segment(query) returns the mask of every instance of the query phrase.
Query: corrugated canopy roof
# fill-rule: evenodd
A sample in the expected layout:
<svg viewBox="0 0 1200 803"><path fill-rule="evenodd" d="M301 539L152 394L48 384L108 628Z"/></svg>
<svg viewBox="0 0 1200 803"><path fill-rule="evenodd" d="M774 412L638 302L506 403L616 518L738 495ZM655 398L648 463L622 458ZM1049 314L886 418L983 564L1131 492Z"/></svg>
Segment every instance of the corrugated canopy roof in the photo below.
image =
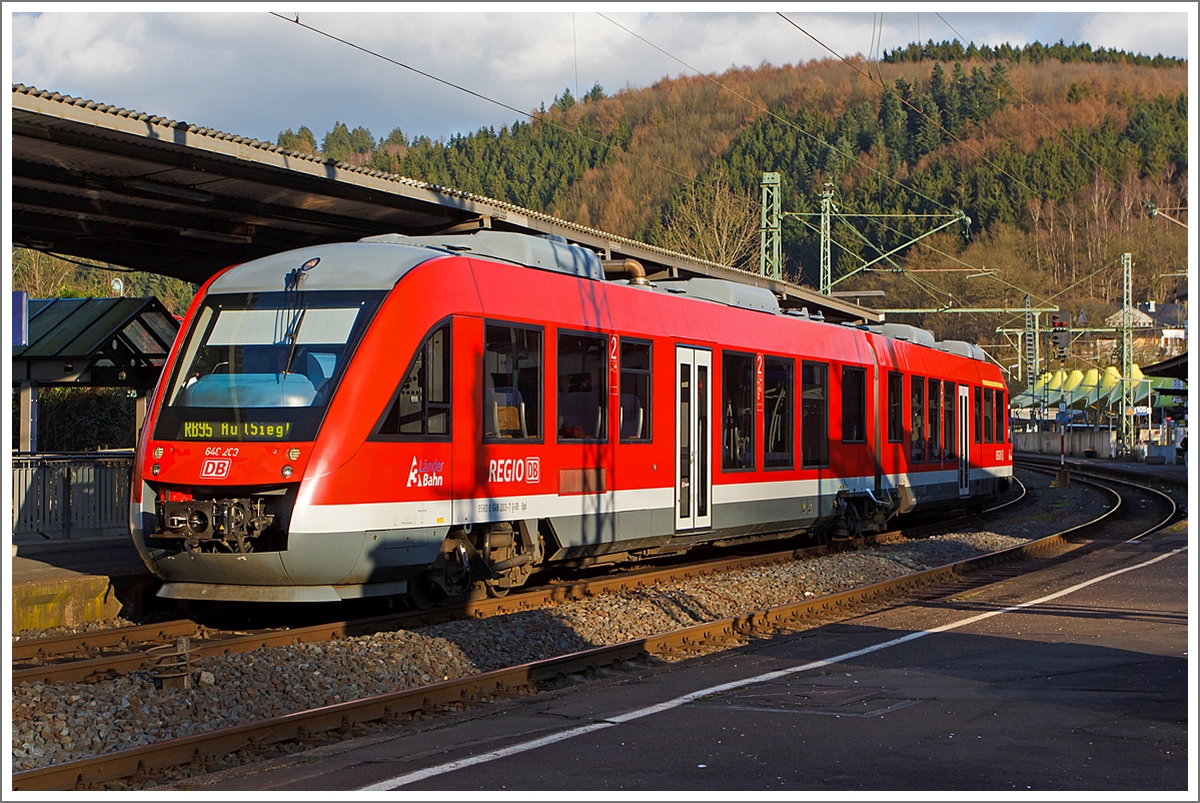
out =
<svg viewBox="0 0 1200 803"><path fill-rule="evenodd" d="M721 278L768 288L781 297L781 306L820 309L828 320L880 322L881 314L800 286L675 253L501 201L396 175L294 152L269 143L21 85L12 86L12 222L14 243L44 251L90 258L200 283L228 265L307 245L348 241L386 233L416 235L489 228L535 234L556 234L613 259L636 258L653 275Z"/></svg>
<svg viewBox="0 0 1200 803"><path fill-rule="evenodd" d="M157 380L179 327L178 322L156 298L60 298L29 300L28 345L13 345L13 383L31 382L41 385L76 385L149 389Z"/></svg>
<svg viewBox="0 0 1200 803"><path fill-rule="evenodd" d="M1187 379L1188 369L1188 351L1179 355L1141 369L1144 375L1156 377L1167 377L1179 379Z"/></svg>

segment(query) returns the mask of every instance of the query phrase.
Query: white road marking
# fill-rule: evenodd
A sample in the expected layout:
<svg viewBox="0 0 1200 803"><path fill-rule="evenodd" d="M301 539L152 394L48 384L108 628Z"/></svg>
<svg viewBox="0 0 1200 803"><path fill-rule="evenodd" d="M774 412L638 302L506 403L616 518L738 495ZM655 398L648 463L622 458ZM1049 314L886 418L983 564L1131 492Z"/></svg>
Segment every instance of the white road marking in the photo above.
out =
<svg viewBox="0 0 1200 803"><path fill-rule="evenodd" d="M657 704L609 717L601 721L486 753L404 774L360 789L360 791L385 791L464 768L489 762L649 716L665 712L700 699L753 685L769 682L796 674L837 664L931 635L958 629L997 616L1052 601L1113 577L1149 566L1185 551L1188 547L1182 547L1138 564L1110 572L1037 599L974 616L927 630L916 632L857 650L790 668L710 687Z"/></svg>

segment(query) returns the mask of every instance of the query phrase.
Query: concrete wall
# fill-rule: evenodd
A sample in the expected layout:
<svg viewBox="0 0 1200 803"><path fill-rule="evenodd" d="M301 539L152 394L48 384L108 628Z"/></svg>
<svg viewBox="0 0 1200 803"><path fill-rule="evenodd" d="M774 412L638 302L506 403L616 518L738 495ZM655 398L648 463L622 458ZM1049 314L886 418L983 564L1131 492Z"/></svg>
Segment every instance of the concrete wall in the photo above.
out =
<svg viewBox="0 0 1200 803"><path fill-rule="evenodd" d="M1015 452L1056 455L1065 447L1065 455L1073 457L1086 457L1085 450L1093 450L1095 457L1109 457L1113 456L1118 434L1113 429L1100 431L1079 431L1069 432L1064 435L1046 432L1012 432L1013 447Z"/></svg>
<svg viewBox="0 0 1200 803"><path fill-rule="evenodd" d="M1178 454L1177 447L1172 445L1143 444L1138 447L1138 455L1140 460L1148 464L1173 465L1181 465L1185 462Z"/></svg>

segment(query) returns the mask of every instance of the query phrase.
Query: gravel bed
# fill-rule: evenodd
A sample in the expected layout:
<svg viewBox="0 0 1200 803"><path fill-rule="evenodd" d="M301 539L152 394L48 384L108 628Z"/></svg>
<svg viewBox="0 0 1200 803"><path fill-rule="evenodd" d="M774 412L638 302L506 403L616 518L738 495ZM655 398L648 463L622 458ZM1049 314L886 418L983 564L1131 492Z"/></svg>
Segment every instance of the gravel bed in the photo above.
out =
<svg viewBox="0 0 1200 803"><path fill-rule="evenodd" d="M14 687L12 706L13 771L53 764L373 695L381 694L667 631L684 626L832 593L1011 546L1060 529L1066 519L1088 519L1097 497L1074 488L1037 500L1047 514L1011 514L989 522L989 530L971 530L775 566L747 569L681 582L550 605L539 610L345 639L333 642L289 646L198 660L201 684L186 690L161 690L142 672L99 683L35 683Z"/></svg>
<svg viewBox="0 0 1200 803"><path fill-rule="evenodd" d="M26 640L101 631L133 626L140 624L120 617L110 619L86 622L76 625L57 626L43 629L31 629L18 632L12 636L12 642L15 643Z"/></svg>

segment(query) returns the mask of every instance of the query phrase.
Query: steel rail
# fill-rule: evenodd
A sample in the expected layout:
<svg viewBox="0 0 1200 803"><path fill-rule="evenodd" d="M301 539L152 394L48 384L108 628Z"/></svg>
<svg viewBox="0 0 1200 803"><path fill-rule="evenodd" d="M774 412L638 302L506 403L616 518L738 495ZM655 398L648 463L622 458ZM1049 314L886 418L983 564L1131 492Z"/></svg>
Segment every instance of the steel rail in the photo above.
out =
<svg viewBox="0 0 1200 803"><path fill-rule="evenodd" d="M790 562L920 536L943 529L966 516L864 537L835 546L820 545L751 556L738 556L664 568L639 569L608 578L595 578L544 587L500 598L473 600L427 611L407 612L291 629L263 630L244 635L218 635L192 644L195 657L208 657L304 643L328 641L372 633L384 629L408 628L465 618L481 618L537 608L548 604L661 583L684 581L711 574ZM72 636L60 636L14 644L13 660L38 660L81 650L115 646L126 650L78 660L14 667L12 677L13 684L75 682L121 675L141 670L146 664L145 646L202 634L202 626L187 619L172 622L120 628ZM987 509L984 513L995 513L1022 501L1028 492L1023 485L1015 498ZM141 649L134 648L134 641L146 642Z"/></svg>
<svg viewBox="0 0 1200 803"><path fill-rule="evenodd" d="M1070 538L1104 525L1124 507L1120 493L1090 481L1114 498L1113 506L1092 520L1060 532L1016 546L831 595L753 612L582 652L420 687L338 704L112 753L13 774L13 790L65 790L195 762L208 764L218 756L248 748L259 749L285 741L312 739L322 732L351 729L373 721L391 721L405 714L434 711L447 706L472 703L487 695L511 695L524 688L536 689L538 682L577 672L623 663L636 658L723 647L759 633L766 634L794 627L809 618L833 613L840 608L877 601L939 583L956 581L969 573L1000 563L1033 556L1067 543ZM1169 504L1169 515L1141 530L1135 538L1144 537L1169 523L1175 517L1176 505L1166 494L1157 494ZM1136 483L1123 483L1140 489Z"/></svg>
<svg viewBox="0 0 1200 803"><path fill-rule="evenodd" d="M141 643L170 641L177 638L198 636L204 631L203 626L191 620L175 620L171 621L106 629L83 633L37 638L13 642L11 646L11 657L14 662L43 660L87 650L125 648Z"/></svg>
<svg viewBox="0 0 1200 803"><path fill-rule="evenodd" d="M414 611L291 629L264 630L242 635L217 636L193 643L194 656L200 658L296 644L328 641L377 632L382 629L408 628L465 618L481 618L537 608L547 604L594 596L612 591L649 586L658 583L683 581L710 574L806 559L838 551L837 547L823 545L748 557L726 558L664 569L645 569L605 578L596 578L554 585L504 597L473 600L426 611ZM12 677L13 684L34 683L75 682L121 675L140 670L146 665L147 657L143 650L116 652L78 660L14 667ZM903 537L895 533L885 533L846 544L844 549L889 542ZM182 621L162 632L179 634L166 637L165 642L189 633L186 623ZM159 628L150 628L147 634L158 634ZM37 648L31 642L25 649Z"/></svg>
<svg viewBox="0 0 1200 803"><path fill-rule="evenodd" d="M1178 504L1170 494L1139 481L1147 478L1139 477L1135 480L1128 475L1120 476L1107 470L1102 473L1090 472L1080 464L1074 463L1075 468L1068 468L1068 476L1090 480L1093 485L1110 482L1127 486L1156 496L1170 506L1171 512L1167 519L1135 537L1140 538L1166 525L1178 512ZM1059 471L1057 464L1051 464L1043 461L1022 459L1014 460L1014 464L1020 462L1023 469L1045 474L1055 474ZM1178 485L1170 479L1151 478L1172 486Z"/></svg>

